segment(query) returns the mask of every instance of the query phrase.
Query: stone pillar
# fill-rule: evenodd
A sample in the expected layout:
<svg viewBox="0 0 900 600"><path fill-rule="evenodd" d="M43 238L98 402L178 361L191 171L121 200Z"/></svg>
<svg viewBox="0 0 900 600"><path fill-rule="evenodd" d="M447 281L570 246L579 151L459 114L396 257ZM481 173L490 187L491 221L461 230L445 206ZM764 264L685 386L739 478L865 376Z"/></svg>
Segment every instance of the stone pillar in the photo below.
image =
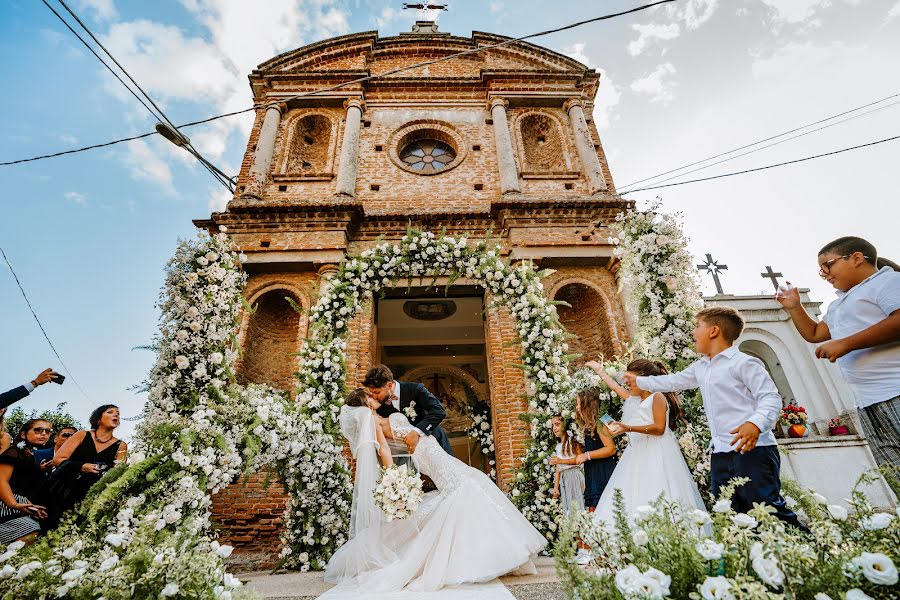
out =
<svg viewBox="0 0 900 600"><path fill-rule="evenodd" d="M320 277L320 286L319 293L320 295L325 291L330 279L339 271L338 265L332 264L324 264L318 268L317 272Z"/></svg>
<svg viewBox="0 0 900 600"><path fill-rule="evenodd" d="M501 194L516 192L520 192L519 180L509 129L506 109L508 102L501 98L493 98L489 104L494 130L497 156L500 178Z"/></svg>
<svg viewBox="0 0 900 600"><path fill-rule="evenodd" d="M282 112L287 107L283 104L275 104L267 107L262 127L261 127L254 154L254 159L249 171L249 180L244 192L241 197L246 198L261 199L268 176L274 152L275 142L280 123Z"/></svg>
<svg viewBox="0 0 900 600"><path fill-rule="evenodd" d="M577 149L584 173L589 185L589 192L593 194L607 190L607 185L603 175L602 168L587 125L583 105L580 99L569 99L564 106L569 115L574 134Z"/></svg>
<svg viewBox="0 0 900 600"><path fill-rule="evenodd" d="M359 143L363 105L362 99L356 98L351 98L344 103L346 114L345 125L337 176L335 195L354 196L357 178Z"/></svg>

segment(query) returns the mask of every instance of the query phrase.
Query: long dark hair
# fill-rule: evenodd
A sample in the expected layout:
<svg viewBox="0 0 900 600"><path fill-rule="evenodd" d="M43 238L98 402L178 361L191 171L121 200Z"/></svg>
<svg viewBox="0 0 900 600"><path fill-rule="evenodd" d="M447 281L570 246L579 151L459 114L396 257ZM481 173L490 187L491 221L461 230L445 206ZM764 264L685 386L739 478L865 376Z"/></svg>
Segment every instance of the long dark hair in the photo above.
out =
<svg viewBox="0 0 900 600"><path fill-rule="evenodd" d="M367 392L365 388L357 388L348 394L344 402L346 406L357 407L363 407L367 406L366 397L367 399Z"/></svg>
<svg viewBox="0 0 900 600"><path fill-rule="evenodd" d="M590 388L579 391L576 397L576 424L586 437L592 435L597 431L598 425L600 402L599 392L595 389Z"/></svg>
<svg viewBox="0 0 900 600"><path fill-rule="evenodd" d="M662 362L639 358L632 361L627 365L626 370L640 376L655 376L668 374L668 370ZM672 392L663 394L667 401L669 407L668 414L668 425L671 430L676 430L679 421L686 422L684 416L684 412L677 394Z"/></svg>
<svg viewBox="0 0 900 600"><path fill-rule="evenodd" d="M900 265L884 257L879 257L876 249L874 245L863 238L852 236L845 236L832 241L822 247L818 254L821 255L831 253L842 255L850 255L856 252L861 252L866 258L867 262L880 269L886 266L891 268L895 271L900 271Z"/></svg>

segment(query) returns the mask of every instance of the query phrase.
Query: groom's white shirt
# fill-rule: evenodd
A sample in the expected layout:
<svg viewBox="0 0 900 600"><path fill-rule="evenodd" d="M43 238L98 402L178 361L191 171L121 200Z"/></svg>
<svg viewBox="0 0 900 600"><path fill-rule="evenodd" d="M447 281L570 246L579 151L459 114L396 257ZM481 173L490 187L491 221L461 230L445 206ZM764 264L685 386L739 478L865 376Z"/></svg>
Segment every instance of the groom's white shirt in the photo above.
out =
<svg viewBox="0 0 900 600"><path fill-rule="evenodd" d="M394 379L394 383L391 397L388 403L390 405L402 412L400 404L400 382ZM423 431L417 427L413 426L420 436L424 437L425 435ZM412 419L409 419L411 424Z"/></svg>

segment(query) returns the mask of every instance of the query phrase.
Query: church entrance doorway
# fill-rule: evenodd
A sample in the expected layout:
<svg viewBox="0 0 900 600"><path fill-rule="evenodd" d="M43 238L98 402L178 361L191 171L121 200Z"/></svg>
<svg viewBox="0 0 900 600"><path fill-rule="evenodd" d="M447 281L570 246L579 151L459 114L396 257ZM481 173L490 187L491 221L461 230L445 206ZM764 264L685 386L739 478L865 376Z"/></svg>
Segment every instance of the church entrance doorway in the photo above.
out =
<svg viewBox="0 0 900 600"><path fill-rule="evenodd" d="M423 288L393 289L375 301L375 362L387 365L398 380L420 382L441 401L447 413L442 425L449 437L454 456L467 464L488 473L492 467L479 442L466 432L473 426L472 412L479 403L490 404L490 388L487 377L484 314L484 292L480 286L458 286L445 295L444 290L427 290Z"/></svg>

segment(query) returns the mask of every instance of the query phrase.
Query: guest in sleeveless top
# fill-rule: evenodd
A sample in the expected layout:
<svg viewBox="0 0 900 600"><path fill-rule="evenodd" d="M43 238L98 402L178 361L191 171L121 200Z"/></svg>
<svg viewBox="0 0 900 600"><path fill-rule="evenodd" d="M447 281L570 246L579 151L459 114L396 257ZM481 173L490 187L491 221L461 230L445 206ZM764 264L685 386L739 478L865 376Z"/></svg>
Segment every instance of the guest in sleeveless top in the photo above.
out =
<svg viewBox="0 0 900 600"><path fill-rule="evenodd" d="M0 454L0 518L0 545L7 545L15 541L30 543L41 530L40 519L46 519L47 513L44 507L33 503L44 481L44 477L34 460L33 453L34 449L46 443L51 432L51 424L47 421L39 419L31 419L23 425L16 439L16 443Z"/></svg>
<svg viewBox="0 0 900 600"><path fill-rule="evenodd" d="M85 498L91 487L102 477L104 473L126 458L127 446L125 442L114 437L114 431L120 422L120 414L117 406L109 404L101 406L94 410L89 419L92 429L79 431L70 437L54 455L53 464L57 469L51 477L50 492L52 496L50 522L55 526L60 516Z"/></svg>
<svg viewBox="0 0 900 600"><path fill-rule="evenodd" d="M576 464L584 466L585 485L584 500L585 506L590 512L594 511L615 468L617 463L615 442L604 424L599 421L600 398L597 391L589 389L580 391L576 398L576 423L584 436L584 452L576 456Z"/></svg>

